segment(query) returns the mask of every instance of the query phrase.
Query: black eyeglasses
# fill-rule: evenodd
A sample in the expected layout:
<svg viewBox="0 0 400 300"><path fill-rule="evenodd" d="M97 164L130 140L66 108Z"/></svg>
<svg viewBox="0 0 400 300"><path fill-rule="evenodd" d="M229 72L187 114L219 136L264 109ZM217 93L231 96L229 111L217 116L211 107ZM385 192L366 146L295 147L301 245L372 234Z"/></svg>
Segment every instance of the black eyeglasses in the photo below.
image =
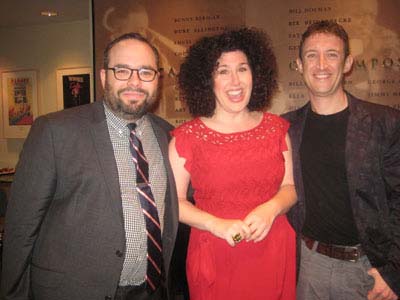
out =
<svg viewBox="0 0 400 300"><path fill-rule="evenodd" d="M150 82L154 80L158 72L158 71L151 68L144 68L134 69L128 68L114 67L112 68L106 68L106 70L112 70L116 79L122 81L128 81L131 77L134 71L136 71L138 76L140 80L146 82Z"/></svg>

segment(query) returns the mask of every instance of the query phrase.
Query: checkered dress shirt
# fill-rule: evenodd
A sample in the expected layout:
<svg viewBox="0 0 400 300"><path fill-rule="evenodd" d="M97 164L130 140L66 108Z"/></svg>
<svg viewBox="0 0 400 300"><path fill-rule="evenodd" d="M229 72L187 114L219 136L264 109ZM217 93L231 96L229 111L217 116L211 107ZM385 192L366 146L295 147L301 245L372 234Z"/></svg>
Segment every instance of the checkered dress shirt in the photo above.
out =
<svg viewBox="0 0 400 300"><path fill-rule="evenodd" d="M136 190L136 172L135 167L129 147L129 138L130 132L127 126L129 122L118 117L104 104L105 108L106 118L118 170L119 181L121 194L123 211L126 240L126 249L125 258L121 275L119 285L123 286L128 285L139 285L144 282L147 268L147 240L145 222ZM158 210L162 230L163 227L164 213L164 203L167 184L167 179L165 167L159 146L150 122L146 116L136 121L136 134L142 143L145 154L149 162L149 175L153 193Z"/></svg>

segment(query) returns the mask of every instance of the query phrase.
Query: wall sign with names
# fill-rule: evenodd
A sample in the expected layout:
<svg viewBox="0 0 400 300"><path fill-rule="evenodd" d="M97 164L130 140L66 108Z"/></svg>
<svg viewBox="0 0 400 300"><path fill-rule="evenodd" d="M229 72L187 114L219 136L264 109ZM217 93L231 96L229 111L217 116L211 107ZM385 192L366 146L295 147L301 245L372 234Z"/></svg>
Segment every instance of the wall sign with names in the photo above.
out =
<svg viewBox="0 0 400 300"><path fill-rule="evenodd" d="M283 1L267 0L236 0L214 1L208 0L200 1L186 0L144 0L136 1L116 0L112 2L103 0L93 0L94 22L95 65L96 75L102 66L102 51L107 43L121 34L130 31L140 32L160 50L163 71L160 107L156 112L176 126L190 117L180 98L176 80L182 60L185 56L188 48L200 37L219 33L228 28L244 26L260 28L271 37L279 67L279 91L273 100L270 111L279 114L299 108L307 102L309 98L307 90L297 69L296 62L301 35L311 23L324 19L335 20L345 28L349 35L351 52L355 60L352 72L345 79L345 88L357 97L374 102L400 109L400 19L396 13L400 10L400 0L344 0L287 0ZM102 92L98 83L97 92L99 97Z"/></svg>

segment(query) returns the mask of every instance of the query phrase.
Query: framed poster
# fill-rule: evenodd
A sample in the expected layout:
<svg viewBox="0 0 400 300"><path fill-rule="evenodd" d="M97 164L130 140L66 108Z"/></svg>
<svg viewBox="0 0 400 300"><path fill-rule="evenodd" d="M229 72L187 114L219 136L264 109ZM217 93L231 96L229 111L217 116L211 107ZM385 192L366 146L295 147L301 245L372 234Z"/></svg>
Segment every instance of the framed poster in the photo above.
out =
<svg viewBox="0 0 400 300"><path fill-rule="evenodd" d="M2 87L3 109L3 120L4 138L25 138L27 135L35 117L38 115L38 107L37 72L34 70L18 70L16 71L7 71L2 73Z"/></svg>
<svg viewBox="0 0 400 300"><path fill-rule="evenodd" d="M60 110L77 106L93 102L93 94L92 73L92 69L88 67L83 67L79 68L75 68L63 69L57 70L57 108Z"/></svg>

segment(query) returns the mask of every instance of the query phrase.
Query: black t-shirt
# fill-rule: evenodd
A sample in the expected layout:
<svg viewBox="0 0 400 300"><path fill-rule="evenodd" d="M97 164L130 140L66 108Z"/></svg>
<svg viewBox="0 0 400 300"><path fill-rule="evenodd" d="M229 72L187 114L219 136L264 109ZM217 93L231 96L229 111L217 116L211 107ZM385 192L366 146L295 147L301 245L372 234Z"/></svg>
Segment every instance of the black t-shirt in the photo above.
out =
<svg viewBox="0 0 400 300"><path fill-rule="evenodd" d="M330 115L320 115L315 113L310 109L305 125L300 152L303 179L305 192L306 214L305 224L302 231L304 235L322 242L343 245L354 245L359 243L358 235L353 216L350 202L346 172L345 155L346 134L349 112L348 108L340 112Z"/></svg>

